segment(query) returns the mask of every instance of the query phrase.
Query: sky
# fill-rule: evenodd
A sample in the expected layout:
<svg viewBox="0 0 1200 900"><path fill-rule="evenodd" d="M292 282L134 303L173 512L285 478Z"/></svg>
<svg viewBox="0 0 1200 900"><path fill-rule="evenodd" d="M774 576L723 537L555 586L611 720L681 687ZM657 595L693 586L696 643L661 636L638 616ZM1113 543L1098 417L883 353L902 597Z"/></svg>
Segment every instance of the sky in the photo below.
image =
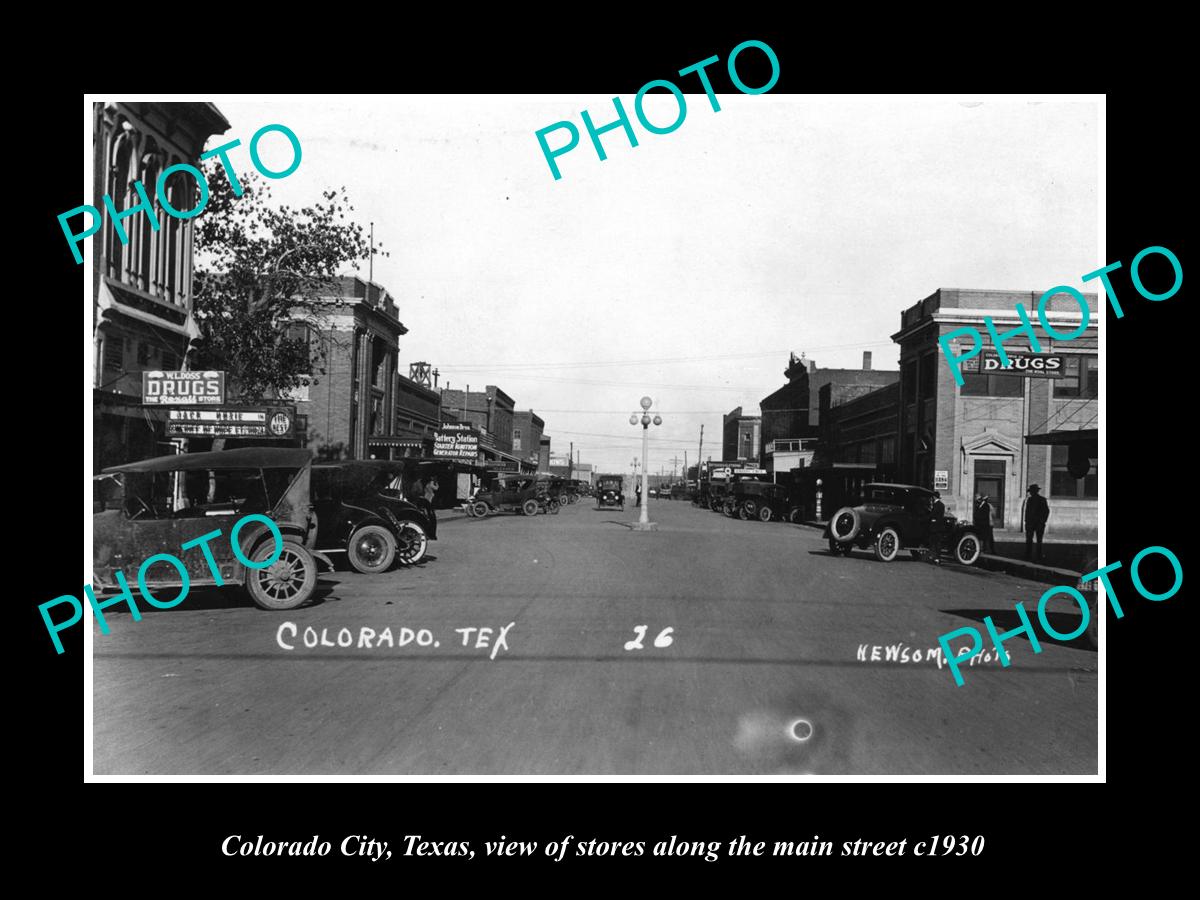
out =
<svg viewBox="0 0 1200 900"><path fill-rule="evenodd" d="M720 95L716 113L703 94L688 94L685 120L672 134L652 135L634 118L632 97L622 97L639 143L633 148L621 128L601 135L608 159L599 161L580 118L587 109L597 127L616 118L611 95L214 98L232 127L208 146L241 139L231 158L240 171L251 169L245 146L260 126L280 122L295 131L304 152L298 169L271 184L276 202L302 205L343 184L362 224L374 222L376 240L390 256L375 259L374 279L394 296L408 333L400 339L400 367L426 360L440 371L439 385L476 390L492 383L543 418L556 454L570 445L600 471L628 471L643 437L628 419L646 394L665 421L650 432L650 472L695 462L702 423L705 458L719 459L722 415L737 406L757 415L758 401L782 385L789 352L804 353L821 368L858 367L868 350L877 369L897 369L900 312L941 287L1041 291L1061 283L1081 287L1080 275L1102 266L1098 228L1098 103L1007 100L817 98L770 94ZM556 159L563 178L554 180L534 133L561 120L573 121L581 135L578 147ZM650 121L665 126L679 114L671 94L648 94L644 110ZM285 138L275 133L260 144L264 163L282 170L291 159ZM561 129L547 138L553 148L568 140Z"/></svg>

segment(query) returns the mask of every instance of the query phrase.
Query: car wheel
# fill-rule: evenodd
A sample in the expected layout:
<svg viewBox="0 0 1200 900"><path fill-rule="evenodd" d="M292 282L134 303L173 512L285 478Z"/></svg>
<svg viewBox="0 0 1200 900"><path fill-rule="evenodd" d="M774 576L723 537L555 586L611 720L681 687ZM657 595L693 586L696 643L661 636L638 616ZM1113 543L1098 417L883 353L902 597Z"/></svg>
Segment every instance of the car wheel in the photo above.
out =
<svg viewBox="0 0 1200 900"><path fill-rule="evenodd" d="M388 529L378 525L368 525L356 530L351 536L347 545L347 557L350 564L357 572L365 574L374 574L386 571L393 563L396 553L396 540Z"/></svg>
<svg viewBox="0 0 1200 900"><path fill-rule="evenodd" d="M260 569L247 569L245 583L248 592L257 606L266 610L278 611L294 609L309 599L315 586L317 578L317 568L315 560L304 546L285 539L277 559L270 565ZM263 562L275 553L276 545L272 539L263 543L251 556L253 562Z"/></svg>
<svg viewBox="0 0 1200 900"><path fill-rule="evenodd" d="M891 562L896 558L901 548L901 541L898 533L893 527L885 527L877 534L875 542L875 554L877 559L884 562Z"/></svg>
<svg viewBox="0 0 1200 900"><path fill-rule="evenodd" d="M841 542L849 542L858 535L861 525L861 519L857 509L846 507L837 511L830 522L830 533Z"/></svg>
<svg viewBox="0 0 1200 900"><path fill-rule="evenodd" d="M977 534L968 532L962 535L956 545L955 556L959 563L969 566L974 564L981 554L981 545Z"/></svg>
<svg viewBox="0 0 1200 900"><path fill-rule="evenodd" d="M765 523L771 521L773 514L771 507L765 505L759 508L758 517L760 521Z"/></svg>
<svg viewBox="0 0 1200 900"><path fill-rule="evenodd" d="M803 521L803 510L799 507L793 507L788 514L788 521L793 524L801 524Z"/></svg>
<svg viewBox="0 0 1200 900"><path fill-rule="evenodd" d="M397 537L396 559L403 565L412 565L418 563L425 556L428 545L428 538L423 527L416 522L408 521L402 521Z"/></svg>
<svg viewBox="0 0 1200 900"><path fill-rule="evenodd" d="M536 499L530 498L523 503L522 510L524 515L529 516L536 516L539 511L540 506Z"/></svg>
<svg viewBox="0 0 1200 900"><path fill-rule="evenodd" d="M759 507L756 501L748 500L743 503L741 510L743 514L741 517L745 519L752 519L757 517Z"/></svg>
<svg viewBox="0 0 1200 900"><path fill-rule="evenodd" d="M476 501L471 507L474 517L483 518L489 515L491 509L485 501Z"/></svg>

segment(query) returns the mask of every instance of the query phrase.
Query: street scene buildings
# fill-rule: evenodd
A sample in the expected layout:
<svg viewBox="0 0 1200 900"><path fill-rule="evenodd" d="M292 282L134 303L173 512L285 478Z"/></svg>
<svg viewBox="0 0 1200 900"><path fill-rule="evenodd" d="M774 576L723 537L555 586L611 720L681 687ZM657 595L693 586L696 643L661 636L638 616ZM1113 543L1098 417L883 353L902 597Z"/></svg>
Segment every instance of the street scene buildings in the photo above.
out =
<svg viewBox="0 0 1200 900"><path fill-rule="evenodd" d="M228 585L187 556L194 587L186 602L137 622L111 608L112 633L95 639L95 767L103 774L1085 774L1097 771L1096 649L1090 631L1035 653L1014 643L1011 669L981 658L962 663L990 702L958 705L938 636L963 624L1015 620L1012 604L1095 569L1101 508L1098 298L1085 292L1090 321L1076 338L1016 335L966 361L959 386L938 339L963 354L962 327L1016 329L1018 303L1035 310L1045 288L1075 274L1094 245L1095 197L1079 192L1076 230L1060 236L1043 225L1057 165L1019 141L1004 151L1005 201L1029 220L1030 236L991 256L981 248L1015 226L941 194L941 167L962 194L977 182L972 159L1022 116L1091 122L1091 107L1004 111L996 123L950 103L938 112L974 149L957 161L909 133L905 110L868 110L881 141L867 161L896 175L913 206L951 202L982 236L952 258L921 243L956 240L937 214L919 213L930 234L907 244L897 208L822 156L806 164L838 173L828 199L823 176L803 184L804 202L824 207L837 241L781 210L786 229L695 236L697 193L685 174L678 192L606 161L607 188L567 175L555 194L509 159L491 175L462 175L428 198L398 158L421 158L426 112L401 129L388 116L347 140L336 108L246 103L97 102L93 125L94 205L105 217L92 242L92 443L96 581L103 590L145 558L235 514L268 515L283 528L287 554L259 570L237 563L227 536ZM267 120L296 122L307 156L289 179L187 219L131 211L123 244L102 196L125 213L169 165L204 166L214 198L224 189L206 150ZM873 274L853 255L804 288L792 281L859 235L881 254L905 245L903 272ZM656 249L633 256L597 199L610 189L630 211L642 197ZM630 269L598 270L596 247L575 233L582 208ZM1060 293L1046 307L1056 333L1073 332L1084 318L1075 298ZM321 151L340 147L355 208L343 204ZM165 183L175 209L196 205L196 183L180 171ZM831 146L862 138L854 119L827 112ZM1061 597L1050 608L1067 632L1088 613ZM1076 179L1095 184L1094 153L1076 148ZM800 103L779 113L792 126L819 112ZM680 153L697 166L716 164L680 137ZM761 184L729 191L766 204L772 192ZM847 222L829 214L844 196L856 198ZM893 532L871 523L884 507L896 516ZM554 268L562 258L581 268L577 280ZM238 241L239 216L260 216ZM1046 245L1026 266L1016 252ZM1029 676L1073 672L1071 683ZM262 280L237 294L246 270Z"/></svg>

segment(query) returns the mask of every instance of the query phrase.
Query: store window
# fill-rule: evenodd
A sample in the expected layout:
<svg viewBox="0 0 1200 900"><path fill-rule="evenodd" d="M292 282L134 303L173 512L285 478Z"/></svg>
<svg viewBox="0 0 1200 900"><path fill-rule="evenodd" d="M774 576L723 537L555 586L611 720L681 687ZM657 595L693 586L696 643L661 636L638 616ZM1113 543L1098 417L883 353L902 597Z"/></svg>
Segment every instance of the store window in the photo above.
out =
<svg viewBox="0 0 1200 900"><path fill-rule="evenodd" d="M1096 457L1089 458L1090 466L1088 473L1082 478L1076 478L1069 469L1069 447L1065 445L1054 445L1052 449L1051 496L1070 499L1096 499L1098 495L1098 461Z"/></svg>
<svg viewBox="0 0 1200 900"><path fill-rule="evenodd" d="M962 396L1013 397L1023 397L1024 378L1004 375L975 374L964 372L963 376L964 382L960 389Z"/></svg>
<svg viewBox="0 0 1200 900"><path fill-rule="evenodd" d="M1067 356L1064 360L1065 375L1053 380L1053 395L1057 398L1095 399L1098 395L1098 356Z"/></svg>

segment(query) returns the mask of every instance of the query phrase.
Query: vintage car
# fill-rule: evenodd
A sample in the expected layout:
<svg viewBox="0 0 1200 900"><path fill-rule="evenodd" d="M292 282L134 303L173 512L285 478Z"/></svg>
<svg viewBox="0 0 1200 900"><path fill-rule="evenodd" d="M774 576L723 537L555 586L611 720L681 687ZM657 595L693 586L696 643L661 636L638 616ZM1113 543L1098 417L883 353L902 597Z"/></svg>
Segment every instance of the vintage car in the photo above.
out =
<svg viewBox="0 0 1200 900"><path fill-rule="evenodd" d="M477 518L503 511L519 512L527 516L536 516L547 504L549 495L545 481L532 474L506 473L500 475L492 487L478 491L472 499L472 512Z"/></svg>
<svg viewBox="0 0 1200 900"><path fill-rule="evenodd" d="M597 480L595 493L597 504L596 508L600 509L604 507L615 507L624 508L623 486L624 482L623 475L600 475Z"/></svg>
<svg viewBox="0 0 1200 900"><path fill-rule="evenodd" d="M719 512L723 511L725 498L729 487L728 482L715 480L709 483L707 494L708 505L712 511Z"/></svg>
<svg viewBox="0 0 1200 900"><path fill-rule="evenodd" d="M848 555L854 547L873 549L878 560L893 561L902 549L907 549L918 560L929 547L930 514L934 492L917 486L883 483L870 483L863 487L863 501L859 506L841 508L831 517L825 531L831 553ZM973 525L958 522L954 516L945 516L943 549L951 550L955 559L965 565L973 565L980 557L982 544Z"/></svg>
<svg viewBox="0 0 1200 900"><path fill-rule="evenodd" d="M312 492L318 523L317 548L328 553L345 552L350 566L365 575L387 571L395 562L406 566L420 562L426 554L429 540L437 540L437 517L432 505L422 497L406 498L403 492L407 472L404 461L352 460L316 463L313 467Z"/></svg>
<svg viewBox="0 0 1200 900"><path fill-rule="evenodd" d="M244 585L256 605L267 610L292 610L309 600L317 581L317 559L330 566L327 556L313 549L318 527L310 496L312 456L309 450L253 447L232 450L173 455L107 468L95 482L93 526L93 583L96 593L115 593L120 589L115 574L119 569L132 584L143 561L164 552L182 560L190 585ZM244 565L234 553L230 535L235 524L251 513L271 518L282 534L283 547L272 564L258 570ZM267 524L252 520L241 527L237 536L242 557L260 563L276 555L277 545ZM162 561L146 568L145 581L148 590L183 587L177 568ZM220 536L184 551L182 545L218 530Z"/></svg>
<svg viewBox="0 0 1200 900"><path fill-rule="evenodd" d="M790 501L789 492L787 486L757 481L741 481L732 485L726 494L724 509L727 515L735 516L744 520L755 519L767 523L773 519L786 520L794 508Z"/></svg>

